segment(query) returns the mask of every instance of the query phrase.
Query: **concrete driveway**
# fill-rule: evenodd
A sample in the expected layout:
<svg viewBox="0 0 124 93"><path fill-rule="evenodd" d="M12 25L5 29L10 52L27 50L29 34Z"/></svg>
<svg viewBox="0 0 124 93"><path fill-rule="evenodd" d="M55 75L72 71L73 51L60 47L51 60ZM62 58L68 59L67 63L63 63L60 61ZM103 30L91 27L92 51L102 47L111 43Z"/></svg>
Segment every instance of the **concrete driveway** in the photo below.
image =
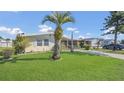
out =
<svg viewBox="0 0 124 93"><path fill-rule="evenodd" d="M77 51L90 54L99 55L111 57L124 60L124 55L122 54L107 53L103 52L94 50L74 50Z"/></svg>

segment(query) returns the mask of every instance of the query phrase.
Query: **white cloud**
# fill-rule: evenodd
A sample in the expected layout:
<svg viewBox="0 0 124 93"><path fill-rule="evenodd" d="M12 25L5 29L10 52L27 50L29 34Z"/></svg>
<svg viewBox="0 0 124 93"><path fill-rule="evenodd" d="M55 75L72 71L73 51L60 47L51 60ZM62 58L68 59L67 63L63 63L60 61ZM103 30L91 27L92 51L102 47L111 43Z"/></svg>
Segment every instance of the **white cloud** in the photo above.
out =
<svg viewBox="0 0 124 93"><path fill-rule="evenodd" d="M65 30L72 31L76 31L77 29L78 28L69 27Z"/></svg>
<svg viewBox="0 0 124 93"><path fill-rule="evenodd" d="M115 30L115 27L111 27L111 28L108 29L110 30Z"/></svg>
<svg viewBox="0 0 124 93"><path fill-rule="evenodd" d="M101 36L101 38L106 39L113 39L113 36L111 35L104 35L106 36Z"/></svg>
<svg viewBox="0 0 124 93"><path fill-rule="evenodd" d="M109 30L106 30L102 33L104 34L109 32Z"/></svg>
<svg viewBox="0 0 124 93"><path fill-rule="evenodd" d="M9 32L12 34L14 34L23 33L20 28L14 28Z"/></svg>
<svg viewBox="0 0 124 93"><path fill-rule="evenodd" d="M42 33L47 32L51 32L53 30L52 27L45 25L40 25L38 26L40 30L38 31L40 32L44 32Z"/></svg>
<svg viewBox="0 0 124 93"><path fill-rule="evenodd" d="M103 34L110 32L110 31L115 29L115 27L113 27L109 28L109 29L104 31Z"/></svg>
<svg viewBox="0 0 124 93"><path fill-rule="evenodd" d="M91 33L86 33L87 36L91 35Z"/></svg>
<svg viewBox="0 0 124 93"><path fill-rule="evenodd" d="M74 31L75 33L79 33L79 31Z"/></svg>
<svg viewBox="0 0 124 93"><path fill-rule="evenodd" d="M80 39L84 39L85 37L80 35L78 38Z"/></svg>
<svg viewBox="0 0 124 93"><path fill-rule="evenodd" d="M0 32L7 33L13 35L20 34L18 33L23 33L20 28L8 28L4 26L0 26Z"/></svg>
<svg viewBox="0 0 124 93"><path fill-rule="evenodd" d="M63 37L70 38L69 36L64 34Z"/></svg>
<svg viewBox="0 0 124 93"><path fill-rule="evenodd" d="M87 33L83 35L79 35L78 39L79 38L80 39L91 38L91 33Z"/></svg>

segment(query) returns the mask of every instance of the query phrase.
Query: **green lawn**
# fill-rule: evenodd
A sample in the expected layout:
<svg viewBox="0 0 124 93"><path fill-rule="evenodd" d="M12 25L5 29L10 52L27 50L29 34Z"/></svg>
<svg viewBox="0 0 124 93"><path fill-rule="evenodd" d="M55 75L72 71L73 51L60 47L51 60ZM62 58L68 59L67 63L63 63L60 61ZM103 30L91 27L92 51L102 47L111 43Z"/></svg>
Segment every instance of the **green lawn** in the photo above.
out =
<svg viewBox="0 0 124 93"><path fill-rule="evenodd" d="M0 80L124 80L124 60L121 60L107 57L91 55L87 54L80 53L76 52L76 53L63 52L62 55L62 59L58 61L51 61L49 59L49 55L50 57L51 53L42 53L32 54L22 55L16 56L14 60L13 61L0 63Z"/></svg>

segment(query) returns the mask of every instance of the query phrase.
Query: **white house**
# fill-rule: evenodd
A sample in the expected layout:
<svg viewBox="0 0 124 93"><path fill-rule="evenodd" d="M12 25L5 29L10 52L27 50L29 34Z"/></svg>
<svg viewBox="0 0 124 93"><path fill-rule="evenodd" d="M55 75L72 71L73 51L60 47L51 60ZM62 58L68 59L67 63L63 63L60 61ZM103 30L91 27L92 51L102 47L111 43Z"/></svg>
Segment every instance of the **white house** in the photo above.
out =
<svg viewBox="0 0 124 93"><path fill-rule="evenodd" d="M46 34L32 35L26 36L29 42L29 46L25 49L25 52L34 52L43 51L47 51L52 50L52 49L54 45L54 34L52 33L46 33Z"/></svg>
<svg viewBox="0 0 124 93"><path fill-rule="evenodd" d="M113 43L113 40L111 39L103 39L101 42L101 46L108 45Z"/></svg>
<svg viewBox="0 0 124 93"><path fill-rule="evenodd" d="M0 47L12 47L12 40L10 40L0 39Z"/></svg>
<svg viewBox="0 0 124 93"><path fill-rule="evenodd" d="M99 47L101 46L101 41L104 39L98 38L86 38L84 39L85 43L90 44L90 46L94 48L98 47L98 42L100 46Z"/></svg>
<svg viewBox="0 0 124 93"><path fill-rule="evenodd" d="M89 44L92 45L90 46L94 48L98 47L98 43L99 43L99 47L103 47L104 45L108 45L114 42L113 41L112 39L108 39L96 38L85 38L84 41Z"/></svg>

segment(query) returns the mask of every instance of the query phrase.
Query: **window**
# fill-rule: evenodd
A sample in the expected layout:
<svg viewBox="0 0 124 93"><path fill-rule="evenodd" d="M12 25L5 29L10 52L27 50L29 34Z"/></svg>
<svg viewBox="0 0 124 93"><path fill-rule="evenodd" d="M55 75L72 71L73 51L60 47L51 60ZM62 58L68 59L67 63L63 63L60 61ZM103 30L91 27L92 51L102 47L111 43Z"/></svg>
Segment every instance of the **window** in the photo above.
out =
<svg viewBox="0 0 124 93"><path fill-rule="evenodd" d="M44 46L49 46L49 41L50 40L46 39L44 41Z"/></svg>
<svg viewBox="0 0 124 93"><path fill-rule="evenodd" d="M42 40L37 40L37 46L42 46Z"/></svg>

